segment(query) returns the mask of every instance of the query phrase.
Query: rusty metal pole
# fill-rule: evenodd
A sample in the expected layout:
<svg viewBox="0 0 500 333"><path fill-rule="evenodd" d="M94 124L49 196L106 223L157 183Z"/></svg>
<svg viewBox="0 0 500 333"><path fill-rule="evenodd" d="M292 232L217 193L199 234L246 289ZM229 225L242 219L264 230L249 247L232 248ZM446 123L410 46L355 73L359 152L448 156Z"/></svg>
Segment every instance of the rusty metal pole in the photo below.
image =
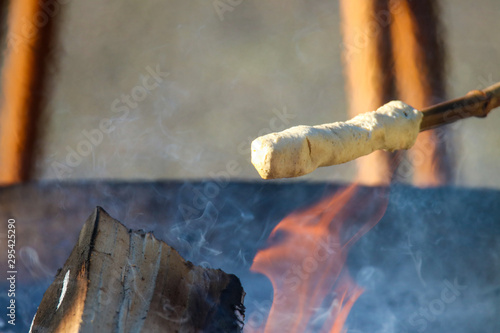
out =
<svg viewBox="0 0 500 333"><path fill-rule="evenodd" d="M375 110L393 98L393 78L391 69L392 63L390 32L391 15L388 6L388 0L340 0L341 18L344 52L343 56L345 71L347 100L349 105L349 116L353 117L361 113ZM390 183L391 178L390 153L382 151L377 151L357 160L358 172L357 182L369 185L377 185Z"/></svg>
<svg viewBox="0 0 500 333"><path fill-rule="evenodd" d="M395 73L398 98L420 110L432 105L446 100L445 83L445 49L440 20L438 1L434 0L390 0L390 6L393 10L393 21L391 28ZM431 130L420 134L415 145L409 152L410 163L413 167L413 184L419 186L437 186L449 183L453 178L453 156L452 139L448 128L441 128L437 130Z"/></svg>
<svg viewBox="0 0 500 333"><path fill-rule="evenodd" d="M418 109L441 102L445 99L445 54L439 18L439 9L435 0L340 0L341 8L347 93L350 106L349 113L351 117L360 113L374 110L396 96L392 94L395 85L397 89L397 98ZM447 184L453 177L452 170L453 160L451 151L447 147L452 146L448 129L441 128L436 131L432 130L421 134L409 157L414 170L413 183L418 186L433 186ZM370 185L388 184L391 177L391 162L387 152L376 152L358 160L358 182Z"/></svg>
<svg viewBox="0 0 500 333"><path fill-rule="evenodd" d="M6 39L7 43L6 55L2 71L2 104L0 110L0 185L5 185L28 181L33 175L36 142L39 135L39 123L44 97L44 76L50 48L54 17L57 13L52 1L26 0L16 0L10 2L8 17L8 30Z"/></svg>

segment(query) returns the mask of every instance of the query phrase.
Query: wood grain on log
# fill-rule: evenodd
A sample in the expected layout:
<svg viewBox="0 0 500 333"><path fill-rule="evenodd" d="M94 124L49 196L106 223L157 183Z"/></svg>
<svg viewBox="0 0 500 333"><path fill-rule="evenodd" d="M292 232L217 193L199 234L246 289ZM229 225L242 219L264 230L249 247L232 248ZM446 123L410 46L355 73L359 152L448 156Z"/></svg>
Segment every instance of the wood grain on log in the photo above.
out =
<svg viewBox="0 0 500 333"><path fill-rule="evenodd" d="M176 250L156 238L150 233L129 230L119 222L110 217L102 208L97 208L84 225L80 233L78 241L65 264L45 293L32 324L31 332L238 332L242 330L244 311L243 302L244 292L238 277L219 270L202 268L185 261Z"/></svg>

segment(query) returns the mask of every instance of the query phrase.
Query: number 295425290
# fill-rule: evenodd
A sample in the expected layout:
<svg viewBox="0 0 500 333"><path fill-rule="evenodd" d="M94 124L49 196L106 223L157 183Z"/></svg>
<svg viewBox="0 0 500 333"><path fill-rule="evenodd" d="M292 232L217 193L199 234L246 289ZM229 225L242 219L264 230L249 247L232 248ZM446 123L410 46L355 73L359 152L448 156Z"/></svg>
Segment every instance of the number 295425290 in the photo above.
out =
<svg viewBox="0 0 500 333"><path fill-rule="evenodd" d="M16 235L15 231L16 227L14 219L9 219L7 228L8 228L7 234L8 242L8 266L9 270L15 270L16 260L15 246L16 244Z"/></svg>

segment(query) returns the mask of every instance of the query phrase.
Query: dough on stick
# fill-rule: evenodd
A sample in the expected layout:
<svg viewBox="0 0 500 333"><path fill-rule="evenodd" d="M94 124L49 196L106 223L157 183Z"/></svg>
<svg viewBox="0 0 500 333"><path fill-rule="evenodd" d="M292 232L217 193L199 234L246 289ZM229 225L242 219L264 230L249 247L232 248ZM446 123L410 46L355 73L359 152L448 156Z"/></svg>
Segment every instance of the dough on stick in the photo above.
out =
<svg viewBox="0 0 500 333"><path fill-rule="evenodd" d="M296 126L281 132L269 134L258 138L253 141L251 147L251 161L263 179L286 178L302 176L311 172L320 167L344 163L365 155L380 149L391 151L411 148L415 142L418 134L423 113L400 101L392 101L374 111L361 114L348 121L314 126Z"/></svg>

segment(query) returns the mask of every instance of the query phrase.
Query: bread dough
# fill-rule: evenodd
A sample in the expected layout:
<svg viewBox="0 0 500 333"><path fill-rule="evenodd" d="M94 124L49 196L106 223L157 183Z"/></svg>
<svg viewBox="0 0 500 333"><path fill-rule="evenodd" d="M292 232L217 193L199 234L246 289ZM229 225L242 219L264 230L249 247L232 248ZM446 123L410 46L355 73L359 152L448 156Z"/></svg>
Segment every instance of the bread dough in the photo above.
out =
<svg viewBox="0 0 500 333"><path fill-rule="evenodd" d="M263 179L298 177L310 173L319 167L335 165L347 162L380 149L391 151L411 148L414 144L418 135L423 114L412 107L400 101L392 101L374 111L361 114L348 121L314 126L296 126L281 132L269 134L258 138L253 141L251 147L251 161Z"/></svg>

